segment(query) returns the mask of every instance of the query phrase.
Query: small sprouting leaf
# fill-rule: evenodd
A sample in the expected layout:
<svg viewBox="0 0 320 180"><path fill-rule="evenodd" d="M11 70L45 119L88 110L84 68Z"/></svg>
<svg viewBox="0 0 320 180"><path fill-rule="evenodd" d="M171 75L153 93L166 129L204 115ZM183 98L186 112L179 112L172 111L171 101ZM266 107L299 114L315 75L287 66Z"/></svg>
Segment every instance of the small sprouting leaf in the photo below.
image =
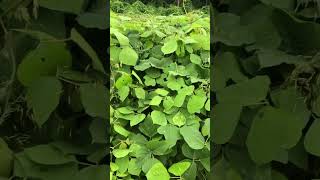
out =
<svg viewBox="0 0 320 180"><path fill-rule="evenodd" d="M184 113L178 112L172 119L172 120L175 126L176 125L180 127L183 126L186 122L186 117L182 114Z"/></svg>

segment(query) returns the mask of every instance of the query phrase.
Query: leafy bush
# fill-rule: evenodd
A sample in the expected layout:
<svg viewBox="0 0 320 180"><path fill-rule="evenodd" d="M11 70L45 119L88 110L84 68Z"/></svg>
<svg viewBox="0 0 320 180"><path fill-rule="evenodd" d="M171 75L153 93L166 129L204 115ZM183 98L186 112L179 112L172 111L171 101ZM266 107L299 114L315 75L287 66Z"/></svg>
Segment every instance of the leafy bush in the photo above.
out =
<svg viewBox="0 0 320 180"><path fill-rule="evenodd" d="M190 180L204 179L210 169L210 122L209 118L210 112L210 65L210 48L209 17L195 13L178 16L156 16L145 14L132 15L111 13L111 20L110 54L111 58L111 123L112 131L111 140L112 144L111 151L111 173L112 179L146 179L154 180L158 179L167 180L172 176Z"/></svg>
<svg viewBox="0 0 320 180"><path fill-rule="evenodd" d="M213 82L213 87L216 99L212 128L214 147L214 162L212 179L222 179L226 175L231 179L255 180L260 179L267 180L286 179L295 180L319 178L319 161L320 151L319 100L319 69L320 60L318 54L320 46L319 36L320 32L317 13L317 1L298 1L297 8L294 1L248 0L240 2L236 0L232 0L215 6L214 21L215 26L213 39L217 53L214 59Z"/></svg>
<svg viewBox="0 0 320 180"><path fill-rule="evenodd" d="M107 122L107 101L106 74L102 59L107 57L106 38L100 38L107 35L106 1L96 0L92 1L76 0L65 1L49 0L26 1L14 0L0 0L1 24L0 67L0 174L1 180L16 179L40 179L44 180L91 179L104 180L107 175L107 142L106 138Z"/></svg>

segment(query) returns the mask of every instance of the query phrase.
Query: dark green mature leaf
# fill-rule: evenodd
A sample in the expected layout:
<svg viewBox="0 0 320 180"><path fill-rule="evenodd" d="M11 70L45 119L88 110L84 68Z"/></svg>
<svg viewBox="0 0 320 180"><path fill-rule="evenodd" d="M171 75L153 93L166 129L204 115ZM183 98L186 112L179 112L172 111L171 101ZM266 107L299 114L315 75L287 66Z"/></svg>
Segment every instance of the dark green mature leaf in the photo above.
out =
<svg viewBox="0 0 320 180"><path fill-rule="evenodd" d="M33 110L34 118L38 126L42 126L49 118L52 112L55 110L59 103L60 99L60 95L62 91L62 86L59 80L58 80L54 77L44 77L32 82L29 87L27 95L28 105Z"/></svg>
<svg viewBox="0 0 320 180"><path fill-rule="evenodd" d="M91 179L100 180L104 180L107 176L108 175L106 169L109 168L105 165L97 165L95 166L91 166L81 169L77 175L76 174L76 179L83 180L87 180L93 178Z"/></svg>
<svg viewBox="0 0 320 180"><path fill-rule="evenodd" d="M39 5L41 6L49 9L61 11L76 14L80 14L82 11L84 7L86 1L84 0L71 0L67 2L66 2L63 0L38 0Z"/></svg>
<svg viewBox="0 0 320 180"><path fill-rule="evenodd" d="M253 34L249 32L249 28L240 24L240 17L230 13L219 13L215 18L215 24L216 28L214 30L215 32L213 38L214 42L221 42L227 45L234 46L239 46L245 44L249 44L254 42L254 38Z"/></svg>
<svg viewBox="0 0 320 180"><path fill-rule="evenodd" d="M318 119L316 119L311 126L306 135L304 140L304 144L306 151L314 155L319 156L320 156L320 146L318 142L319 133L320 128L320 124Z"/></svg>
<svg viewBox="0 0 320 180"><path fill-rule="evenodd" d="M25 153L28 158L34 162L39 164L48 165L60 165L72 162L75 162L75 157L70 155L63 155L62 152L49 145L40 145L25 149L24 153Z"/></svg>
<svg viewBox="0 0 320 180"><path fill-rule="evenodd" d="M217 96L219 103L230 103L237 102L242 104L243 105L249 105L257 103L265 99L269 90L270 81L268 77L266 76L257 76L251 79L234 85L231 85L221 90L217 93Z"/></svg>
<svg viewBox="0 0 320 180"><path fill-rule="evenodd" d="M107 29L108 27L108 20L106 15L104 14L94 13L86 12L88 13L81 14L77 19L78 23L83 26L89 28L97 28L103 30Z"/></svg>
<svg viewBox="0 0 320 180"><path fill-rule="evenodd" d="M107 108L106 110L107 105L108 91L104 85L100 84L84 84L80 86L80 91L81 101L84 107L86 112L93 117L99 117L105 119L107 118Z"/></svg>
<svg viewBox="0 0 320 180"><path fill-rule="evenodd" d="M212 121L213 125L211 126L213 127L212 131L213 137L213 141L218 144L223 144L228 142L231 138L236 128L240 118L241 110L242 112L242 107L240 104L234 103L218 103L214 108L215 113L214 114Z"/></svg>
<svg viewBox="0 0 320 180"><path fill-rule="evenodd" d="M70 67L72 62L71 61L71 54L66 48L64 43L40 43L37 48L31 51L27 54L19 65L17 72L17 76L19 80L23 85L28 86L34 81L43 76L51 75L55 75L58 67Z"/></svg>
<svg viewBox="0 0 320 180"><path fill-rule="evenodd" d="M298 142L300 138L304 127L304 123L298 118L292 114L286 111L281 109L277 109L269 106L265 106L267 107L262 108L256 116L253 122L248 135L247 142L248 150L252 159L258 164L262 164L267 163L274 159L279 152L283 149L289 149L295 146ZM265 143L258 143L263 142Z"/></svg>

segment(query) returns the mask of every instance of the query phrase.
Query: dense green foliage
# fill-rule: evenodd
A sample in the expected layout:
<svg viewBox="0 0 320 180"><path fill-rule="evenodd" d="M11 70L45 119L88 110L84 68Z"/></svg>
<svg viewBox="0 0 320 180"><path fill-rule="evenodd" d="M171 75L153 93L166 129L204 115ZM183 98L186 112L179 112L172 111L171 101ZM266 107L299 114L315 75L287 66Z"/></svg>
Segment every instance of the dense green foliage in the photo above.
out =
<svg viewBox="0 0 320 180"><path fill-rule="evenodd" d="M111 104L110 109L112 133L111 138L111 179L135 179L166 180L177 178L189 180L205 179L210 169L210 61L210 25L208 15L195 13L177 16L157 16L145 14L135 14L130 13L122 14L111 13L111 21L110 52L111 60Z"/></svg>
<svg viewBox="0 0 320 180"><path fill-rule="evenodd" d="M212 169L213 175L212 179L221 180L283 180L287 179L291 180L314 179L319 178L320 146L319 138L320 134L320 73L320 60L319 56L320 42L320 26L318 22L319 1L313 0L283 0L279 1L269 0L228 0L215 4L214 19L214 33L213 38L215 51L212 79L213 83L212 87L216 98L212 123L212 137L214 144L214 164Z"/></svg>
<svg viewBox="0 0 320 180"><path fill-rule="evenodd" d="M81 0L57 1L59 0L1 0L0 5L0 22L1 26L0 61L0 180L21 179L63 180L73 179L82 180L94 179L105 180L107 175L107 142L106 138L107 122L107 98L106 76L104 64L107 55L106 44L107 31L106 1L96 0L89 1Z"/></svg>

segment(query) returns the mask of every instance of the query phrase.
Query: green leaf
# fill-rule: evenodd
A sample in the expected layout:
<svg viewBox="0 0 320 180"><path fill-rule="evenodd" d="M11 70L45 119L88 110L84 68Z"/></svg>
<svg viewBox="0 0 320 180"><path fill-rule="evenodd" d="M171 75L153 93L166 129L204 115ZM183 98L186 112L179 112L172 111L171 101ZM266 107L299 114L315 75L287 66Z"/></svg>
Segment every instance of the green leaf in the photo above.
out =
<svg viewBox="0 0 320 180"><path fill-rule="evenodd" d="M120 98L120 99L122 102L128 97L130 90L131 89L127 86L125 86L119 89L118 90L118 94Z"/></svg>
<svg viewBox="0 0 320 180"><path fill-rule="evenodd" d="M304 141L304 146L307 152L308 152L313 155L318 156L320 156L320 146L318 142L320 129L320 123L319 119L316 119L312 124L305 136Z"/></svg>
<svg viewBox="0 0 320 180"><path fill-rule="evenodd" d="M128 172L132 175L139 176L141 172L141 167L138 166L138 164L137 159L133 158L132 158L129 163L128 168Z"/></svg>
<svg viewBox="0 0 320 180"><path fill-rule="evenodd" d="M301 63L302 60L303 62L303 58L299 56L295 56L284 53L286 52L275 50L263 50L258 52L258 58L260 66L260 68L264 68L276 66L282 64L291 64L295 65Z"/></svg>
<svg viewBox="0 0 320 180"><path fill-rule="evenodd" d="M125 173L127 171L129 164L129 156L126 156L122 158L118 158L115 160L115 164L119 167L118 172L121 173Z"/></svg>
<svg viewBox="0 0 320 180"><path fill-rule="evenodd" d="M180 111L176 114L175 115L172 119L172 120L175 126L176 125L180 127L184 125L185 125L186 121L186 118Z"/></svg>
<svg viewBox="0 0 320 180"><path fill-rule="evenodd" d="M105 179L105 178L107 175L107 170L106 172L107 166L105 165L98 165L94 166L89 166L84 168L79 171L75 178L76 179L81 180L85 180L93 178L93 179L100 180Z"/></svg>
<svg viewBox="0 0 320 180"><path fill-rule="evenodd" d="M77 22L81 25L87 28L97 28L103 30L107 29L108 27L108 20L105 14L99 13L95 13L87 12L77 17Z"/></svg>
<svg viewBox="0 0 320 180"><path fill-rule="evenodd" d="M55 75L57 71L58 67L70 67L72 63L72 58L70 52L66 48L64 43L40 43L36 49L30 51L22 60L18 67L17 72L17 78L23 85L28 86L34 81L38 79L42 76Z"/></svg>
<svg viewBox="0 0 320 180"><path fill-rule="evenodd" d="M170 176L163 164L159 162L159 163L154 164L151 168L146 175L148 180L170 180Z"/></svg>
<svg viewBox="0 0 320 180"><path fill-rule="evenodd" d="M114 149L112 152L115 157L118 158L122 158L128 155L131 151L132 150L126 149Z"/></svg>
<svg viewBox="0 0 320 180"><path fill-rule="evenodd" d="M191 54L190 57L190 61L195 64L200 65L202 62L201 58L199 58L201 57L195 54Z"/></svg>
<svg viewBox="0 0 320 180"><path fill-rule="evenodd" d="M105 73L105 71L102 62L95 51L91 46L81 35L75 28L71 29L71 39L84 51L85 51L92 60L92 64L94 69L99 71L103 73Z"/></svg>
<svg viewBox="0 0 320 180"><path fill-rule="evenodd" d="M90 125L89 130L91 135L92 141L92 143L99 143L104 144L106 143L107 133L107 121L106 123L105 119L104 119L97 118L93 119Z"/></svg>
<svg viewBox="0 0 320 180"><path fill-rule="evenodd" d="M163 100L163 106L165 109L166 110L172 109L171 108L174 104L174 102L171 96L168 96L164 98L166 99Z"/></svg>
<svg viewBox="0 0 320 180"><path fill-rule="evenodd" d="M238 83L234 85L231 85L225 88L220 90L217 94L217 98L220 104L221 103L228 103L239 102L244 105L251 105L263 100L266 98L269 88L270 82L271 84L270 79L266 76L257 76L249 80Z"/></svg>
<svg viewBox="0 0 320 180"><path fill-rule="evenodd" d="M38 145L25 149L25 151L24 151L27 157L31 160L39 164L48 165L60 165L76 161L75 157L70 155L65 155L60 151L49 145Z"/></svg>
<svg viewBox="0 0 320 180"><path fill-rule="evenodd" d="M114 127L113 125L115 131L119 134L124 136L127 137L130 135L130 132L126 130L126 129L119 125L115 124L114 123Z"/></svg>
<svg viewBox="0 0 320 180"><path fill-rule="evenodd" d="M213 141L218 144L224 144L228 142L231 138L232 137L237 126L239 121L241 112L242 110L242 106L237 103L219 103L214 107L215 111L212 121L213 125L212 124L213 130L212 128L213 137Z"/></svg>
<svg viewBox="0 0 320 180"><path fill-rule="evenodd" d="M123 86L127 86L131 84L132 84L132 79L130 75L126 73L122 73L121 77L120 77L116 80L115 87L118 89L122 88Z"/></svg>
<svg viewBox="0 0 320 180"><path fill-rule="evenodd" d="M135 88L135 94L138 99L145 99L145 90L142 88Z"/></svg>
<svg viewBox="0 0 320 180"><path fill-rule="evenodd" d="M210 118L206 118L208 119L205 119L204 125L202 127L201 131L203 136L209 136L210 138Z"/></svg>
<svg viewBox="0 0 320 180"><path fill-rule="evenodd" d="M205 103L207 99L207 97L206 96L196 95L192 95L188 102L187 107L188 112L191 114L195 113L199 113L202 108L203 108Z"/></svg>
<svg viewBox="0 0 320 180"><path fill-rule="evenodd" d="M180 136L179 128L173 125L169 124L167 124L167 125L159 127L157 131L159 134L163 134L166 140L172 142L174 144L176 144L176 141L180 139L181 139L181 134Z"/></svg>
<svg viewBox="0 0 320 180"><path fill-rule="evenodd" d="M188 146L192 148L193 149L202 149L204 147L205 143L204 137L201 134L198 129L197 129L193 126L184 126L180 129L180 133L183 137L186 142L187 142Z"/></svg>
<svg viewBox="0 0 320 180"><path fill-rule="evenodd" d="M166 117L164 113L160 111L155 110L151 112L151 117L153 121L153 123L159 125L163 126L167 125L167 121Z"/></svg>
<svg viewBox="0 0 320 180"><path fill-rule="evenodd" d="M178 47L178 45L176 39L172 38L165 43L164 44L161 48L161 50L166 56L166 54L170 54L176 51Z"/></svg>
<svg viewBox="0 0 320 180"><path fill-rule="evenodd" d="M62 86L59 80L58 80L54 77L43 77L33 82L30 86L27 93L27 98L29 107L33 109L34 119L38 125L38 126L42 126L49 118L52 112L55 110L59 103L60 99L60 95L62 91Z"/></svg>
<svg viewBox="0 0 320 180"><path fill-rule="evenodd" d="M219 28L214 28L215 32L213 34L213 38L214 42L221 42L227 45L232 46L240 46L244 44L249 44L254 42L254 36L249 30L247 26L245 26L241 25L240 20L240 16L234 15L236 14L226 13L219 13L215 18L215 26Z"/></svg>
<svg viewBox="0 0 320 180"><path fill-rule="evenodd" d="M130 47L128 46L124 46L119 55L119 59L121 63L126 64L124 65L135 66L136 64L138 59L138 55L135 50L134 50Z"/></svg>
<svg viewBox="0 0 320 180"><path fill-rule="evenodd" d="M110 34L114 34L118 40L121 46L128 46L130 45L128 37L127 37L115 29L114 28L110 28Z"/></svg>
<svg viewBox="0 0 320 180"><path fill-rule="evenodd" d="M61 11L69 13L78 14L80 14L83 10L85 3L85 1L83 0L71 0L67 2L66 2L63 0L38 0L39 6L53 10Z"/></svg>
<svg viewBox="0 0 320 180"><path fill-rule="evenodd" d="M80 93L81 101L87 114L88 114L93 117L99 117L105 119L107 118L107 109L108 105L107 103L108 95L108 91L106 87L101 84L84 84L80 86Z"/></svg>
<svg viewBox="0 0 320 180"><path fill-rule="evenodd" d="M162 100L162 97L160 96L157 96L153 97L149 104L150 105L159 106Z"/></svg>
<svg viewBox="0 0 320 180"><path fill-rule="evenodd" d="M168 171L176 176L182 176L188 169L191 165L191 163L189 162L178 162L180 163L176 163L171 166L168 170Z"/></svg>
<svg viewBox="0 0 320 180"><path fill-rule="evenodd" d="M277 8L278 8L286 10L294 10L295 6L295 1L291 0L285 0L281 1L273 0L259 0L262 2L268 5L271 5Z"/></svg>
<svg viewBox="0 0 320 180"><path fill-rule="evenodd" d="M266 106L259 111L255 117L251 126L246 143L248 148L249 153L251 157L256 163L260 164L264 164L269 162L274 159L279 152L283 149L289 149L295 146L298 142L302 134L302 130L304 127L304 123L298 118L292 114L286 111L268 106ZM263 142L265 143L258 143Z"/></svg>

